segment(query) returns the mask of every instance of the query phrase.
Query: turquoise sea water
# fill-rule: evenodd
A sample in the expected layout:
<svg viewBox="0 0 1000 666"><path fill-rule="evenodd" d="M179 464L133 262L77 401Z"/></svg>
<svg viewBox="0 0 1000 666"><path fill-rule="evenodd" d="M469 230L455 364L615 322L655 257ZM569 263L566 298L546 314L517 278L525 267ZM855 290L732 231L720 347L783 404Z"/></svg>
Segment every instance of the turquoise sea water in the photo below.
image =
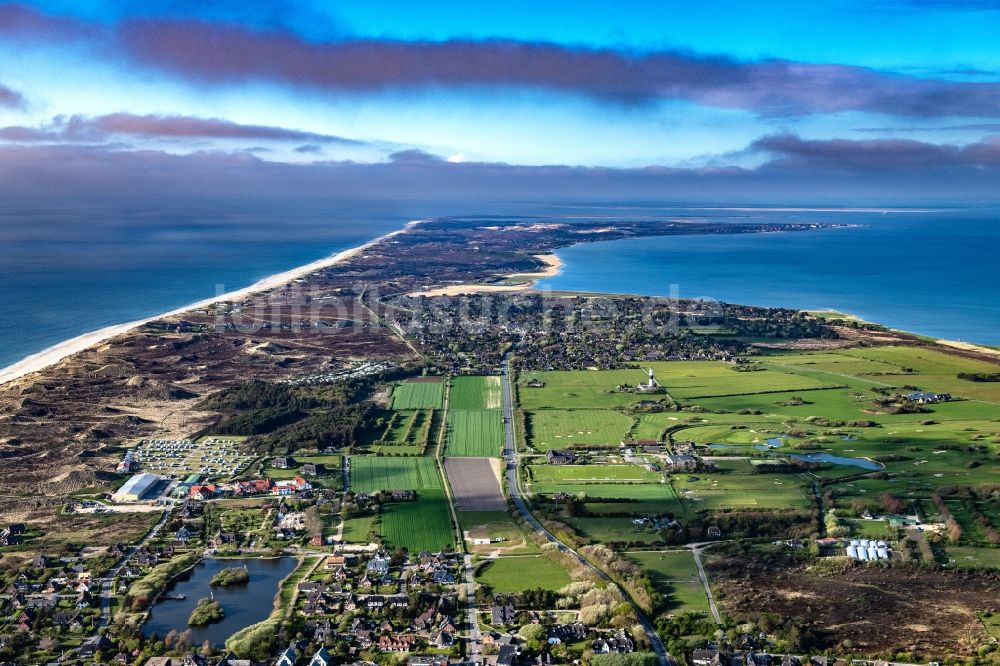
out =
<svg viewBox="0 0 1000 666"><path fill-rule="evenodd" d="M1000 346L1000 211L994 209L899 213L791 212L743 212L744 220L839 222L863 225L856 228L769 234L660 237L575 245L556 252L565 264L561 275L538 283L542 289L631 293L713 299L733 303L813 309L830 309L851 313L871 321L925 335Z"/></svg>

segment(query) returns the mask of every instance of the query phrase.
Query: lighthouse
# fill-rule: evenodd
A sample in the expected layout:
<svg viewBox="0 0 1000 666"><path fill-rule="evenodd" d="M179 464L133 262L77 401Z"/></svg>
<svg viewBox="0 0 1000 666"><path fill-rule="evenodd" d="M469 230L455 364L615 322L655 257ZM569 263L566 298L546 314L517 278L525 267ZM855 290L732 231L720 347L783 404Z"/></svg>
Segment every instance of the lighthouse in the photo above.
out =
<svg viewBox="0 0 1000 666"><path fill-rule="evenodd" d="M648 383L639 384L637 388L640 391L648 392L655 391L661 387L655 378L655 374L653 368L649 366L648 371Z"/></svg>

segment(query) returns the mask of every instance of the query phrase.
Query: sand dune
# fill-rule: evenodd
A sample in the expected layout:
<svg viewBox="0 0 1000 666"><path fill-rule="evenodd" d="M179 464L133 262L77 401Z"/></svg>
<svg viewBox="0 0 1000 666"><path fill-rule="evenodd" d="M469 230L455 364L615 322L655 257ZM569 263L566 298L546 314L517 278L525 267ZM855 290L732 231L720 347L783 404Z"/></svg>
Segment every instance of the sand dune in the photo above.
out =
<svg viewBox="0 0 1000 666"><path fill-rule="evenodd" d="M414 221L407 224L404 228L379 237L361 245L299 267L267 277L247 287L196 302L174 310L151 317L106 327L64 341L0 370L0 385L45 368L71 355L128 332L149 322L165 317L179 315L191 310L204 308L214 303L239 301L250 295L271 290L316 271L345 261L383 240L402 233L420 221Z"/></svg>

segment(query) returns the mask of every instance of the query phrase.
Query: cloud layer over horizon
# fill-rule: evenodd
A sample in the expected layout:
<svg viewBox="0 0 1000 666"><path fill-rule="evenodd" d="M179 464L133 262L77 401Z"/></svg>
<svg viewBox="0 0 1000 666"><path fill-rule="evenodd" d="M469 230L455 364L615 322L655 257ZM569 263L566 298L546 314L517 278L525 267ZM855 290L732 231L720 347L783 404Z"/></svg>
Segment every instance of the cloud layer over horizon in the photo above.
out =
<svg viewBox="0 0 1000 666"><path fill-rule="evenodd" d="M564 193L607 190L609 196L657 196L661 191L690 199L739 193L760 200L785 197L789 187L816 199L850 199L849 187L870 202L880 187L895 202L911 187L914 199L941 200L956 193L990 203L1000 196L988 183L1000 167L1000 75L978 66L984 59L944 61L925 51L922 60L893 67L871 65L863 47L843 59L806 57L810 44L790 36L778 54L752 54L745 43L728 53L713 46L710 29L697 31L677 18L670 31L635 25L629 28L654 34L633 42L594 39L589 25L567 23L569 32L543 39L513 28L497 34L469 34L460 24L417 31L387 17L384 31L359 28L369 11L345 2L338 17L321 4L287 0L283 9L226 1L210 8L194 3L152 3L140 6L43 0L36 3L0 3L0 41L12 56L0 66L0 173L33 189L23 174L63 181L75 173L82 184L109 181L100 168L146 184L142 170L218 168L217 181L238 189L241 168L253 183L267 172L296 192L303 187L285 179L291 174L319 188L327 177L343 183L359 177L386 179L389 191L419 191L401 180L404 176L494 197L522 190L522 179L535 178ZM914 2L887 0L878 6L890 21L906 22L925 11L969 30L1000 17L987 3L937 3L923 10ZM786 18L822 32L810 10L794 10ZM635 9L671 17L658 4L642 2ZM198 181L180 173L178 183L198 190ZM84 163L96 172L72 171ZM46 166L45 156L65 163Z"/></svg>

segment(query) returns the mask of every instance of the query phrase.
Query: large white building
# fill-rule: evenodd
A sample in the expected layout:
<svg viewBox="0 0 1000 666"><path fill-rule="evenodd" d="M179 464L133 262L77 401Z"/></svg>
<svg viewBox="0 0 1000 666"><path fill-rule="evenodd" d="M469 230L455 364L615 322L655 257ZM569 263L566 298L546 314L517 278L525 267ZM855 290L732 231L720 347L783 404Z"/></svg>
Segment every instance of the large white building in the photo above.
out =
<svg viewBox="0 0 1000 666"><path fill-rule="evenodd" d="M118 502L136 502L141 501L147 497L159 484L164 478L150 473L141 473L133 476L117 491L112 495L112 499Z"/></svg>

